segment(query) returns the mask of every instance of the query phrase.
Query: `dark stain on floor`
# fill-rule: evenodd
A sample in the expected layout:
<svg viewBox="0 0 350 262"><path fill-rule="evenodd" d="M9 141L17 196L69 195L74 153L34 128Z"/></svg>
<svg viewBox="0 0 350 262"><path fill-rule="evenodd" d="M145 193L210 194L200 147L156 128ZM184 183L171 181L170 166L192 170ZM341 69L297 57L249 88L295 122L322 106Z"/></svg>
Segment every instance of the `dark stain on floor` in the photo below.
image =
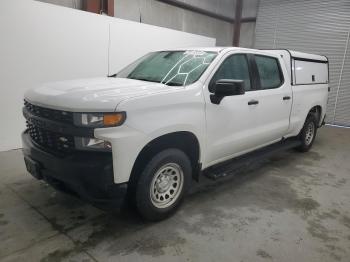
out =
<svg viewBox="0 0 350 262"><path fill-rule="evenodd" d="M265 251L260 249L255 253L260 257L261 257L265 259L272 259L272 256Z"/></svg>
<svg viewBox="0 0 350 262"><path fill-rule="evenodd" d="M165 253L164 249L168 247L173 247L186 244L186 239L174 234L168 234L166 235L160 235L156 236L154 235L142 237L136 241L127 243L123 242L117 241L108 247L105 251L112 255L120 255L124 256L134 252L136 252L142 255L146 255L156 257L166 254Z"/></svg>
<svg viewBox="0 0 350 262"><path fill-rule="evenodd" d="M309 220L307 229L308 231L311 235L312 236L321 240L324 242L328 242L333 241L331 242L338 241L340 240L336 237L334 237L330 236L330 231L323 225L322 224L320 220L315 219L313 220Z"/></svg>
<svg viewBox="0 0 350 262"><path fill-rule="evenodd" d="M40 260L40 262L59 262L61 261L72 253L72 250L56 250L52 252L51 252Z"/></svg>
<svg viewBox="0 0 350 262"><path fill-rule="evenodd" d="M6 220L1 219L4 217L4 214L0 213L0 226L3 226L8 224L9 222Z"/></svg>
<svg viewBox="0 0 350 262"><path fill-rule="evenodd" d="M318 202L311 198L304 198L300 199L296 199L294 202L294 208L301 212L305 215L309 215L313 210L317 209L320 205Z"/></svg>
<svg viewBox="0 0 350 262"><path fill-rule="evenodd" d="M342 221L343 225L350 229L350 217L349 217L345 215L344 215L342 219Z"/></svg>

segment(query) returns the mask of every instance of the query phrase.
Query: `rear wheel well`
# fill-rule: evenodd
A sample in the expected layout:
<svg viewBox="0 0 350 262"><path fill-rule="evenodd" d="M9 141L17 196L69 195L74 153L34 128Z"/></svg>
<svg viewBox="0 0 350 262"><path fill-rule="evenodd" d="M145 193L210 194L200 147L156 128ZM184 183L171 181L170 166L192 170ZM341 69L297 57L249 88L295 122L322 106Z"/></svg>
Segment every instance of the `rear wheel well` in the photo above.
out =
<svg viewBox="0 0 350 262"><path fill-rule="evenodd" d="M191 162L192 168L192 175L194 179L198 180L198 176L200 169L199 157L200 151L199 143L197 137L193 133L185 131L181 131L163 135L154 139L145 146L138 155L133 167L131 174L130 181L131 186L136 184L140 173L141 173L147 163L151 160L154 155L163 150L171 148L176 148L184 152L189 158Z"/></svg>
<svg viewBox="0 0 350 262"><path fill-rule="evenodd" d="M308 114L308 115L310 114L314 114L317 120L318 125L320 125L320 123L321 119L320 119L322 115L322 107L319 105L312 107Z"/></svg>

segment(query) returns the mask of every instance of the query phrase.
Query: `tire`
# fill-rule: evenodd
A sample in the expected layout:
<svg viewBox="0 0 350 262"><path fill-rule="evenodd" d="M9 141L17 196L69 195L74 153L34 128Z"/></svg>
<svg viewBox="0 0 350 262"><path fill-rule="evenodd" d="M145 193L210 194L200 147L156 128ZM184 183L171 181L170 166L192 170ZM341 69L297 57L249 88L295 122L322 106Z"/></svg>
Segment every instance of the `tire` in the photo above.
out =
<svg viewBox="0 0 350 262"><path fill-rule="evenodd" d="M146 165L137 182L135 197L137 210L144 219L152 221L158 221L166 218L176 211L180 204L190 184L192 173L192 169L190 160L184 152L178 149L167 149L155 155Z"/></svg>
<svg viewBox="0 0 350 262"><path fill-rule="evenodd" d="M298 151L302 152L306 152L310 150L313 144L316 137L318 124L317 117L313 114L309 114L304 124L303 128L298 136L301 142L301 145L296 148Z"/></svg>

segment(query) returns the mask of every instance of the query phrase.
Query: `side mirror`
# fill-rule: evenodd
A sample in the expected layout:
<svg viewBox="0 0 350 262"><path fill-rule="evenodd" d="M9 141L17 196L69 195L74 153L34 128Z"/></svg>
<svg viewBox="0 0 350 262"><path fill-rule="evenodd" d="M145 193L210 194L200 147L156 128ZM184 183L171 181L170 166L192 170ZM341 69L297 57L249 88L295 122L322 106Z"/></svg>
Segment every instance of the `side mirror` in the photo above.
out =
<svg viewBox="0 0 350 262"><path fill-rule="evenodd" d="M213 89L214 94L210 95L211 102L215 104L219 104L224 97L226 96L243 95L245 92L244 86L244 82L245 81L241 80L221 79L217 81L216 82Z"/></svg>

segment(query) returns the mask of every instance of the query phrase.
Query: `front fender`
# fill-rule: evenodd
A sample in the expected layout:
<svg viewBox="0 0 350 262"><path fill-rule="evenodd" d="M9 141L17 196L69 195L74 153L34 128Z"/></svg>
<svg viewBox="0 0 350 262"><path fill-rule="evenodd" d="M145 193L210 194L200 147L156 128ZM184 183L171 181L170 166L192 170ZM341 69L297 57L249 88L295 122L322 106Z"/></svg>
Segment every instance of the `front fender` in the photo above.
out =
<svg viewBox="0 0 350 262"><path fill-rule="evenodd" d="M197 137L200 148L200 162L205 154L205 120L204 101L200 88L193 87L166 93L153 94L149 96L133 98L123 102L118 106L118 110L127 112L127 118L123 126L113 128L95 129L95 137L109 141L112 145L113 158L114 178L115 183L123 183L128 181L132 170L133 165L138 155L146 144L158 137L171 133L183 131L192 133Z"/></svg>

